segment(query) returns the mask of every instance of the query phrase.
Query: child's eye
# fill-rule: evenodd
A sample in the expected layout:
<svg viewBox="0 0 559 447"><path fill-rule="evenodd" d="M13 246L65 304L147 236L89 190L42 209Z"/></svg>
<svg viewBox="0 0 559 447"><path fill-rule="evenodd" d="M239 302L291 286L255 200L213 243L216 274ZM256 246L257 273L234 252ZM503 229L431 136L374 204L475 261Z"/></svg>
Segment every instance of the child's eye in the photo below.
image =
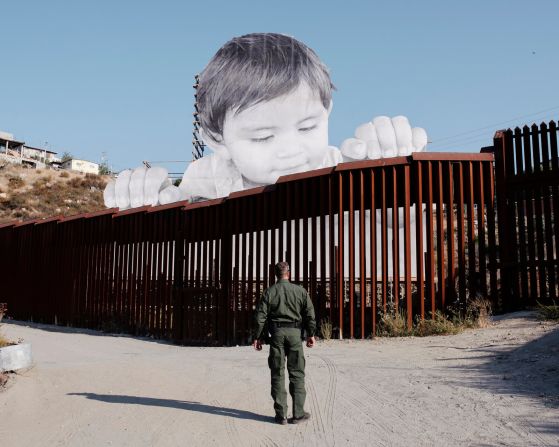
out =
<svg viewBox="0 0 559 447"><path fill-rule="evenodd" d="M259 138L251 138L251 141L254 142L264 142L268 141L273 138L273 135L270 135L265 137Z"/></svg>
<svg viewBox="0 0 559 447"><path fill-rule="evenodd" d="M300 128L299 129L300 132L307 132L312 130L316 128L318 126L316 125L312 125L312 126Z"/></svg>

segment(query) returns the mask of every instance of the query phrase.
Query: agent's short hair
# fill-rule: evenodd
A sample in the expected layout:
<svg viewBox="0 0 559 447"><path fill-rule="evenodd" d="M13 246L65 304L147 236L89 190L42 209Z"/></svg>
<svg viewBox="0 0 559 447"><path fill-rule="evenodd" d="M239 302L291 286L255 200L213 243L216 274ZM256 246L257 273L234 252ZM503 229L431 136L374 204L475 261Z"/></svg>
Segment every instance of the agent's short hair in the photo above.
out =
<svg viewBox="0 0 559 447"><path fill-rule="evenodd" d="M275 266L275 274L278 279L283 277L284 275L290 271L290 268L288 263L284 261L279 261Z"/></svg>
<svg viewBox="0 0 559 447"><path fill-rule="evenodd" d="M222 136L225 115L230 109L237 113L262 102L268 101L293 91L304 81L318 94L325 109L330 106L333 87L327 68L320 60L314 51L301 42L286 35L270 33L255 33L233 38L220 48L199 76L199 85L197 91L197 101L201 126L211 136L219 142Z"/></svg>

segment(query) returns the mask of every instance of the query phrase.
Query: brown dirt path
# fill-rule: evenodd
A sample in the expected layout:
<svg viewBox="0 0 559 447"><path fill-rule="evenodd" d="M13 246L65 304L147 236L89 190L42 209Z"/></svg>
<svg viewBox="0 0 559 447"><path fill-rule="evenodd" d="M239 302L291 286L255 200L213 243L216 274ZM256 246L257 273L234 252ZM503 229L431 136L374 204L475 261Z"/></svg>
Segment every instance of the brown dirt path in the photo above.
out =
<svg viewBox="0 0 559 447"><path fill-rule="evenodd" d="M3 325L3 332L12 339L22 338L32 343L36 365L31 370L13 377L0 395L0 438L5 446L57 445L62 446L248 446L320 445L415 446L559 446L559 325L538 322L531 313L516 313L497 318L489 328L470 330L456 336L323 342L313 349L307 349L308 392L307 407L314 415L309 423L296 426L279 426L271 423L273 413L266 360L267 347L259 354L247 346L226 348L181 347L149 340L37 325L30 327L9 322Z"/></svg>

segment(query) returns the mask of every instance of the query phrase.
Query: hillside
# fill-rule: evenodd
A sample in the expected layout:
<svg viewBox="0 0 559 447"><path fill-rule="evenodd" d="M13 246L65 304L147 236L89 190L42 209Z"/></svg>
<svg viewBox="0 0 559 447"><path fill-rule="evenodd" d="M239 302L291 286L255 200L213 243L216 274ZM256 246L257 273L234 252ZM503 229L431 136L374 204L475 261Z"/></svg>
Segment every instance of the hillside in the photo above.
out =
<svg viewBox="0 0 559 447"><path fill-rule="evenodd" d="M18 165L4 164L0 161L0 224L15 220L24 220L62 215L66 216L105 209L103 201L103 191L110 176L103 176L51 169L36 169L26 168Z"/></svg>

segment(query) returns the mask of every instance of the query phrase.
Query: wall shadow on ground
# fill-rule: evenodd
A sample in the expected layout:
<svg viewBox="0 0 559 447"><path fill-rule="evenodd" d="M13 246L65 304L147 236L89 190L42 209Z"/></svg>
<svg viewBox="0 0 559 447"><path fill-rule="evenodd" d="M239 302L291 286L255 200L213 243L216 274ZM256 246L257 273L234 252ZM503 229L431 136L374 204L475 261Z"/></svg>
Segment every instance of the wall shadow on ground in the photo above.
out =
<svg viewBox="0 0 559 447"><path fill-rule="evenodd" d="M476 358L480 361L471 366L460 365L451 368L463 371L460 375L462 381L453 383L453 385L481 389L496 394L501 394L514 397L519 396L533 398L541 408L534 407L534 414L535 420L529 424L541 433L552 435L559 435L559 426L556 419L538 419L538 413L559 410L559 324L545 323L550 325L550 331L541 336L518 347L518 341L509 344L500 342L487 345L477 349L467 349L469 353L478 352L479 356L466 356L462 358L471 360ZM511 328L509 333L510 337L515 335L515 329Z"/></svg>
<svg viewBox="0 0 559 447"><path fill-rule="evenodd" d="M72 334L80 334L101 337L114 337L129 338L166 345L176 345L173 341L165 339L157 338L146 336L133 335L128 333L116 333L108 332L92 329L56 325L41 323L26 321L7 319L2 320L2 324L7 326L12 325L32 328L49 332Z"/></svg>
<svg viewBox="0 0 559 447"><path fill-rule="evenodd" d="M219 416L223 416L232 417L240 419L248 419L257 421L274 423L275 421L273 417L263 415L244 410L230 408L205 404L198 402L135 396L121 395L110 395L91 393L67 393L67 395L74 396L82 396L88 399L114 404L126 404L152 406L169 408L204 413Z"/></svg>

